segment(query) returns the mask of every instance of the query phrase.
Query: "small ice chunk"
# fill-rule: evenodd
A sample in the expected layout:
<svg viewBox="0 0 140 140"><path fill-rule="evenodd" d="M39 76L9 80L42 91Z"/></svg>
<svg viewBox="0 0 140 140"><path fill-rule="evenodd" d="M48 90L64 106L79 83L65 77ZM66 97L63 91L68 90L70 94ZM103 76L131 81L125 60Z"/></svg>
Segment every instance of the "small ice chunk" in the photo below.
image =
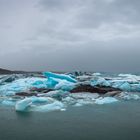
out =
<svg viewBox="0 0 140 140"><path fill-rule="evenodd" d="M101 76L101 73L96 72L96 73L91 74L94 76Z"/></svg>
<svg viewBox="0 0 140 140"><path fill-rule="evenodd" d="M58 101L56 101L50 104L42 105L38 106L36 105L30 106L32 107L28 110L33 111L46 112L54 111L61 110L59 111L64 111L65 108L63 103Z"/></svg>
<svg viewBox="0 0 140 140"><path fill-rule="evenodd" d="M48 97L29 97L31 98L26 98L17 102L15 108L16 111L24 111L28 109L30 111L47 111L60 110L64 108L64 107L63 103L60 102ZM41 104L37 105L39 104L35 104L38 103L47 103L42 105Z"/></svg>
<svg viewBox="0 0 140 140"><path fill-rule="evenodd" d="M131 89L131 87L129 83L125 81L119 81L121 82L117 81L119 82L114 83L113 87L121 89L125 91L130 91Z"/></svg>
<svg viewBox="0 0 140 140"><path fill-rule="evenodd" d="M94 86L100 85L103 86L110 86L110 85L109 81L106 80L102 77L94 77L91 81L91 85Z"/></svg>
<svg viewBox="0 0 140 140"><path fill-rule="evenodd" d="M62 102L67 105L73 105L77 102L76 99L73 98L68 96L68 97L62 99Z"/></svg>
<svg viewBox="0 0 140 140"><path fill-rule="evenodd" d="M64 80L59 80L58 85L57 83L54 89L58 90L59 89L66 91L72 90L75 86L75 83Z"/></svg>
<svg viewBox="0 0 140 140"><path fill-rule="evenodd" d="M25 98L25 99L18 101L15 106L15 110L18 111L25 111L27 108L28 107L32 104L32 99L30 98Z"/></svg>
<svg viewBox="0 0 140 140"><path fill-rule="evenodd" d="M125 100L139 100L140 98L140 96L136 95L138 94L131 93L124 92L120 93L119 97Z"/></svg>
<svg viewBox="0 0 140 140"><path fill-rule="evenodd" d="M107 104L115 102L119 101L115 98L111 97L103 97L105 98L101 97L97 99L96 99L95 103L98 104Z"/></svg>
<svg viewBox="0 0 140 140"><path fill-rule="evenodd" d="M73 106L79 107L85 105L87 105L94 104L93 100L89 99L78 99L76 104Z"/></svg>
<svg viewBox="0 0 140 140"><path fill-rule="evenodd" d="M6 99L2 101L2 104L8 106L13 106L17 103L11 100L6 100Z"/></svg>
<svg viewBox="0 0 140 140"><path fill-rule="evenodd" d="M100 94L96 93L83 92L79 93L70 94L70 96L76 99L95 99L99 97L99 95Z"/></svg>
<svg viewBox="0 0 140 140"><path fill-rule="evenodd" d="M55 101L51 98L47 97L38 97L32 96L34 97L30 97L32 101L32 103L43 103L48 102L46 103L51 102Z"/></svg>

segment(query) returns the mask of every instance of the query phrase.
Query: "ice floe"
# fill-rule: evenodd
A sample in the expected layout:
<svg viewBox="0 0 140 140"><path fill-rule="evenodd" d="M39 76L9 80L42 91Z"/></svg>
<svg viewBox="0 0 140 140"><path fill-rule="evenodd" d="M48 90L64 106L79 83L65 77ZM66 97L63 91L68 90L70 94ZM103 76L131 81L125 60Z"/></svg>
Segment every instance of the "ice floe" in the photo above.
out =
<svg viewBox="0 0 140 140"><path fill-rule="evenodd" d="M97 76L93 77L91 80L91 85L94 86L98 86L96 85L103 86L108 86L120 89L124 91L135 92L140 92L140 76L133 75L127 74L119 74L119 76L114 78L114 77L109 79L109 78L107 79L103 77Z"/></svg>
<svg viewBox="0 0 140 140"><path fill-rule="evenodd" d="M31 98L26 98L17 102L15 106L15 110L18 111L40 111L42 112L47 111L45 112L49 111L60 110L62 109L63 111L64 107L64 104L62 102L52 99L54 98L42 97L29 97ZM43 103L45 104L42 104Z"/></svg>
<svg viewBox="0 0 140 140"><path fill-rule="evenodd" d="M102 77L96 77L98 76L94 77L91 81L91 85L94 86L100 85L103 86L111 86L110 82L106 80Z"/></svg>
<svg viewBox="0 0 140 140"><path fill-rule="evenodd" d="M7 84L3 85L0 86L0 95L14 95L15 93L27 90L33 87L38 87L38 86L33 84L38 81L39 81L43 83L47 82L46 81L46 79L44 78L38 78L32 77L34 78L27 78L19 79ZM44 83L43 85L45 85Z"/></svg>
<svg viewBox="0 0 140 140"><path fill-rule="evenodd" d="M136 94L133 93L123 92L120 94L119 93L119 97L122 99L127 100L139 100L140 98L140 96Z"/></svg>
<svg viewBox="0 0 140 140"><path fill-rule="evenodd" d="M113 103L119 101L115 98L113 97L103 97L105 98L101 97L99 98L94 102L97 104L108 104Z"/></svg>
<svg viewBox="0 0 140 140"><path fill-rule="evenodd" d="M38 111L43 112L56 111L62 111L66 110L68 106L80 107L80 106L97 104L99 105L115 103L119 101L128 100L139 100L140 96L134 92L140 92L140 76L129 74L121 74L113 76L106 76L100 73L87 74L80 72L78 73L60 74L49 72L45 72L39 77L32 76L28 77L19 75L11 75L13 76L8 75L0 76L0 104L7 106L14 106L16 111ZM79 86L80 89L85 88L86 92L82 92L82 89L79 93L71 91ZM92 87L100 89L96 91L100 93L94 93L89 92L89 86ZM98 91L103 89L105 90L111 88L115 90L109 92L108 90L104 93ZM24 94L15 94L20 92L27 93L22 96L20 96ZM27 97L28 92L31 97Z"/></svg>
<svg viewBox="0 0 140 140"><path fill-rule="evenodd" d="M52 78L64 80L75 83L78 81L76 80L70 76L68 75L62 74L58 74L50 72L45 72L43 73L45 77L46 76L49 80L49 78Z"/></svg>

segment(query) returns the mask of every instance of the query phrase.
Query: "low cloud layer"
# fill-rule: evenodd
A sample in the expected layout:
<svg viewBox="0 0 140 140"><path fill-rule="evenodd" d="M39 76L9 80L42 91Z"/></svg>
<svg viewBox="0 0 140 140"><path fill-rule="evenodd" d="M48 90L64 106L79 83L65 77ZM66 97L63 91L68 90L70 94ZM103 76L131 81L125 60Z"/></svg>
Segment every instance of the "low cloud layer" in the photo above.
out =
<svg viewBox="0 0 140 140"><path fill-rule="evenodd" d="M0 67L2 67L14 70L39 70L69 71L73 70L96 71L119 72L139 72L140 70L139 60L140 48L139 46L140 42L140 1L136 0L70 0L7 0L0 0Z"/></svg>

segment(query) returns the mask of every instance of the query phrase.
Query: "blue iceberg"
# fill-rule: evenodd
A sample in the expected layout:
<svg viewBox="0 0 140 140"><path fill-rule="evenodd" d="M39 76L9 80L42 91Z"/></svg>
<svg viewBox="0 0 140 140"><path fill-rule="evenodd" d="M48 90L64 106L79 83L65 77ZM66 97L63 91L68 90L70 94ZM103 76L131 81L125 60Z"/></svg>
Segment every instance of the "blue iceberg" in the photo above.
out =
<svg viewBox="0 0 140 140"><path fill-rule="evenodd" d="M31 89L29 88L38 87L46 87L46 84L45 84L47 80L45 79L47 78L42 78L35 77L31 78L25 78L19 79L7 84L3 85L0 86L0 95L14 95L15 93L25 91ZM39 81L41 84L37 84L39 85L35 84Z"/></svg>
<svg viewBox="0 0 140 140"><path fill-rule="evenodd" d="M120 74L119 77L112 78L108 78L107 80L103 77L97 76L92 78L90 84L93 86L108 86L120 89L123 91L134 92L140 92L140 77L135 75L126 74L124 75Z"/></svg>
<svg viewBox="0 0 140 140"><path fill-rule="evenodd" d="M48 88L51 88L56 90L60 89L65 91L69 91L69 90L73 89L77 81L77 80L68 75L62 74L58 74L50 72L44 72L44 74L48 79L46 83Z"/></svg>
<svg viewBox="0 0 140 140"><path fill-rule="evenodd" d="M49 80L50 77L53 78L64 80L74 83L78 82L77 81L77 80L73 78L69 75L62 74L58 74L50 72L45 72L43 73L45 77L46 76Z"/></svg>

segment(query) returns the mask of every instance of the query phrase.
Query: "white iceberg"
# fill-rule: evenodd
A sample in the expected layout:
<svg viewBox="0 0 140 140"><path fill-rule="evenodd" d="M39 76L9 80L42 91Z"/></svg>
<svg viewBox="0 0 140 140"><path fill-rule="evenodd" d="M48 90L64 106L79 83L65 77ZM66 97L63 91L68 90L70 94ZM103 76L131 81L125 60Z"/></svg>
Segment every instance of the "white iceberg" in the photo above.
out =
<svg viewBox="0 0 140 140"><path fill-rule="evenodd" d="M7 100L9 99L5 100L7 99L4 100L0 103L7 106L15 106L16 102L15 102L11 100Z"/></svg>
<svg viewBox="0 0 140 140"><path fill-rule="evenodd" d="M96 77L98 76L94 77L91 81L91 85L94 86L100 85L101 86L111 86L110 82L106 80L102 77Z"/></svg>
<svg viewBox="0 0 140 140"><path fill-rule="evenodd" d="M136 95L138 94L131 93L123 92L118 96L122 99L127 100L139 100L140 98L140 96Z"/></svg>
<svg viewBox="0 0 140 140"><path fill-rule="evenodd" d="M28 107L32 104L32 99L30 98L25 98L25 99L18 101L15 106L15 110L18 111L25 111L27 108Z"/></svg>
<svg viewBox="0 0 140 140"><path fill-rule="evenodd" d="M119 77L108 78L108 80L107 80L103 77L97 77L97 76L92 78L91 81L90 85L91 84L93 86L98 86L96 85L103 86L108 86L120 89L124 91L140 92L140 76L133 75L127 74L120 74Z"/></svg>
<svg viewBox="0 0 140 140"><path fill-rule="evenodd" d="M30 98L26 98L17 102L15 106L15 110L18 111L28 111L26 110L31 111L51 111L64 109L64 104L58 101L53 99L54 98L44 97L28 97ZM40 104L43 103L45 104Z"/></svg>
<svg viewBox="0 0 140 140"><path fill-rule="evenodd" d="M44 112L57 111L64 111L65 109L65 107L63 103L58 101L56 101L54 102L49 104L43 105L38 105L40 106L34 105L32 105L29 110L32 111Z"/></svg>
<svg viewBox="0 0 140 140"><path fill-rule="evenodd" d="M101 97L97 99L96 98L95 104L100 104L100 105L104 104L108 104L113 103L118 101L116 98L112 97L103 97L105 98Z"/></svg>

